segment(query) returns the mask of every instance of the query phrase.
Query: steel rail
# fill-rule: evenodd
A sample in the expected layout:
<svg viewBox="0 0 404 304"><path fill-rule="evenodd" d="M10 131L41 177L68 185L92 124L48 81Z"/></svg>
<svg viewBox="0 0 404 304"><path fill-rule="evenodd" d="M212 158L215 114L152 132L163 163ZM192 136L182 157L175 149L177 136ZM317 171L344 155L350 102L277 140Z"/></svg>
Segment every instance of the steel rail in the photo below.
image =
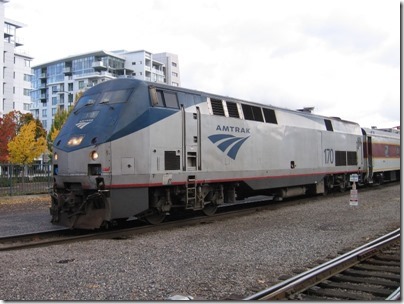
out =
<svg viewBox="0 0 404 304"><path fill-rule="evenodd" d="M292 294L300 292L342 271L377 253L379 249L386 246L400 238L400 228L377 239L359 247L334 259L289 279L279 283L269 288L243 299L244 300L272 300L283 299Z"/></svg>
<svg viewBox="0 0 404 304"><path fill-rule="evenodd" d="M40 247L61 244L87 240L115 238L124 238L137 233L144 233L163 229L180 227L186 225L204 224L211 221L222 220L239 216L244 216L258 212L268 210L270 206L263 206L261 207L256 207L244 209L239 209L230 211L220 212L210 216L198 216L190 218L180 219L169 221L156 225L148 225L105 231L97 231L93 232L89 231L86 233L79 235L63 237L56 239L37 241L26 243L0 247L0 252ZM68 229L63 229L62 232L75 231ZM9 237L6 242L11 242L12 237ZM30 234L23 235L26 239ZM17 236L16 241L22 240ZM2 240L0 237L0 246ZM59 229L54 232L57 233ZM279 204L277 207L280 208Z"/></svg>
<svg viewBox="0 0 404 304"><path fill-rule="evenodd" d="M394 300L392 301L400 300L401 298L401 294L400 287L396 289L390 296L385 299L388 300Z"/></svg>

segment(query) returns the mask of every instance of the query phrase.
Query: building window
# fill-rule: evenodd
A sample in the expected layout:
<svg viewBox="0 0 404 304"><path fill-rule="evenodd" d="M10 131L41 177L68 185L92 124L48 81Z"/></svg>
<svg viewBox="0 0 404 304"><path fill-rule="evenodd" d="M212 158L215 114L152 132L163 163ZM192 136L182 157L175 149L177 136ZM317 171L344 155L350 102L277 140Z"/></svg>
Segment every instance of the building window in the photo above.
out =
<svg viewBox="0 0 404 304"><path fill-rule="evenodd" d="M175 67L177 67L177 63L173 62L172 61L172 66Z"/></svg>
<svg viewBox="0 0 404 304"><path fill-rule="evenodd" d="M24 88L24 93L23 91L24 96L30 96L30 94L31 90L29 89Z"/></svg>
<svg viewBox="0 0 404 304"><path fill-rule="evenodd" d="M178 77L178 73L174 72L172 72L172 76L177 77Z"/></svg>
<svg viewBox="0 0 404 304"><path fill-rule="evenodd" d="M47 109L43 109L42 112L42 116L43 118L47 117Z"/></svg>
<svg viewBox="0 0 404 304"><path fill-rule="evenodd" d="M83 89L84 87L84 81L79 81L79 89Z"/></svg>
<svg viewBox="0 0 404 304"><path fill-rule="evenodd" d="M57 97L52 97L52 105L56 105L57 103Z"/></svg>
<svg viewBox="0 0 404 304"><path fill-rule="evenodd" d="M46 130L47 126L47 120L42 120L42 125Z"/></svg>
<svg viewBox="0 0 404 304"><path fill-rule="evenodd" d="M25 59L25 67L30 67L30 60Z"/></svg>

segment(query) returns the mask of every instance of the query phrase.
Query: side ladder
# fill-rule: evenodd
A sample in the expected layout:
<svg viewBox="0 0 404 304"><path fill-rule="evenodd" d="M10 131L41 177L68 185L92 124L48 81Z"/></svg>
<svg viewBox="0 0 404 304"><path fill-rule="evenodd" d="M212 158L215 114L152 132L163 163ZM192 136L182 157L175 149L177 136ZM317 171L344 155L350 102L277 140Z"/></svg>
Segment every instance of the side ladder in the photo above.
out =
<svg viewBox="0 0 404 304"><path fill-rule="evenodd" d="M187 179L186 194L186 209L194 209L194 208L196 204L197 196L196 198L197 193L196 184L196 179L194 175L190 176L189 175Z"/></svg>

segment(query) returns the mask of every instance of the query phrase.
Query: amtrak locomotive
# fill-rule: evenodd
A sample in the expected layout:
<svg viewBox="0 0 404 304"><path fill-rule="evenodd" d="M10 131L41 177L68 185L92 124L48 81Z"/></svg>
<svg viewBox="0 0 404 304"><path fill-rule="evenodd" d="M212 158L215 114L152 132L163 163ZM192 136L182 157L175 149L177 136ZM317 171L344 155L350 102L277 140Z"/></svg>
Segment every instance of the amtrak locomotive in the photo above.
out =
<svg viewBox="0 0 404 304"><path fill-rule="evenodd" d="M400 168L400 148L399 133L362 129L357 123L345 121L338 118L325 117L302 111L294 111L186 89L131 79L117 79L102 83L86 91L78 101L54 143L53 167L54 183L50 210L53 223L74 228L94 229L133 217L146 220L154 224L163 221L166 215L179 209L200 210L209 215L213 214L219 205L234 202L239 199L260 194L273 195L280 199L309 193L320 194L336 188L343 190L350 187L349 174L358 173L362 184L398 179Z"/></svg>

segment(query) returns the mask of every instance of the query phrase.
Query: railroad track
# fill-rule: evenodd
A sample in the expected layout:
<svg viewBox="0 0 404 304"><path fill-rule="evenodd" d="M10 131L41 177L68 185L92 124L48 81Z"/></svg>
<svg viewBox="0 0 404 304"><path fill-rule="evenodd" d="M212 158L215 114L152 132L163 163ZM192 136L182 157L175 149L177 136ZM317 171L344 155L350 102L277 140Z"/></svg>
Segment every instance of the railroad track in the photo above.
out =
<svg viewBox="0 0 404 304"><path fill-rule="evenodd" d="M119 239L128 238L135 234L145 233L150 232L185 226L203 224L207 224L211 222L246 215L265 210L279 208L283 205L279 204L259 206L248 208L235 209L231 206L226 210L222 208L215 214L211 216L197 216L193 213L193 217L183 218L177 217L173 217L170 221L164 222L158 225L152 225L144 224L134 221L133 225L126 228L120 228L106 231L100 230L92 231L63 229L59 230L31 233L4 237L0 237L0 251L8 251L25 249L77 242L98 239Z"/></svg>
<svg viewBox="0 0 404 304"><path fill-rule="evenodd" d="M332 260L269 288L244 299L245 300L307 300L314 301L337 300L397 300L401 298L400 293L400 281L401 275L400 261L401 257L400 246L400 228L388 234Z"/></svg>
<svg viewBox="0 0 404 304"><path fill-rule="evenodd" d="M0 251L7 251L47 246L59 244L105 238L127 238L132 234L149 232L164 229L185 226L183 225L203 224L218 220L251 214L257 212L267 210L275 210L281 208L302 204L315 200L321 200L322 196L292 198L282 202L272 201L268 204L269 196L257 196L238 203L220 206L217 213L211 216L196 216L194 213L192 218L188 218L184 219L178 216L172 216L170 221L161 224L156 226L150 226L146 225L108 231L85 231L65 229L43 232L29 233L20 235L4 237L0 237ZM347 194L337 193L333 193L334 196L342 196ZM366 188L365 191L372 191L372 188Z"/></svg>

